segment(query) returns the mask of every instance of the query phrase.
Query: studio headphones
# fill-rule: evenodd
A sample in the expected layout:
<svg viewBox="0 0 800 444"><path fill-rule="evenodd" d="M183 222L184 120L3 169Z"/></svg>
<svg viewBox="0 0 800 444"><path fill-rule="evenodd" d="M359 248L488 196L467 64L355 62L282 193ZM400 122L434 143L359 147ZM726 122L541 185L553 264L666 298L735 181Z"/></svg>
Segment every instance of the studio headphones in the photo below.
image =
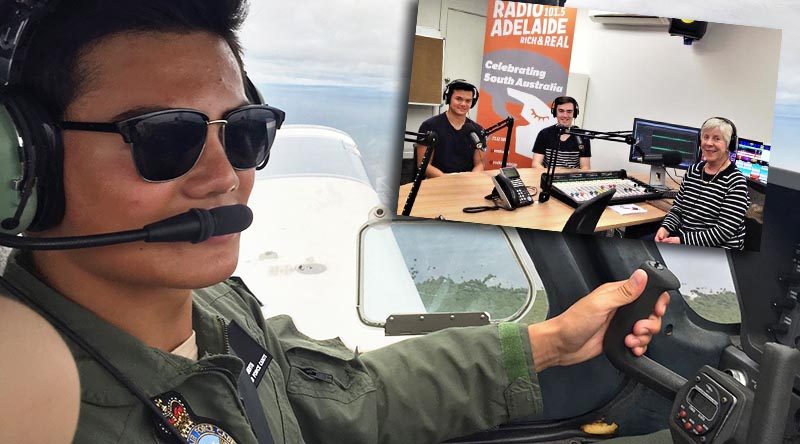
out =
<svg viewBox="0 0 800 444"><path fill-rule="evenodd" d="M555 98L551 107L551 113L553 117L557 117L557 106L567 103L572 103L574 106L574 111L573 118L577 118L579 114L579 109L578 102L573 98L569 96L562 96Z"/></svg>
<svg viewBox="0 0 800 444"><path fill-rule="evenodd" d="M446 84L443 94L443 99L445 102L445 104L449 104L453 93L456 90L471 90L473 93L473 100L470 108L472 109L477 105L479 97L479 92L477 88L472 84L463 79L456 79Z"/></svg>
<svg viewBox="0 0 800 444"><path fill-rule="evenodd" d="M55 124L54 117L28 92L20 88L23 64L36 27L42 18L53 11L60 0L0 0L0 233L17 234L26 231L40 231L57 225L63 218L65 207L63 176L63 147L60 131ZM247 99L253 104L264 104L263 98L249 78L243 73Z"/></svg>
<svg viewBox="0 0 800 444"><path fill-rule="evenodd" d="M730 120L726 118L722 117L711 117L702 124L700 128L704 127L708 121L714 119L718 119L730 125L732 129L731 137L728 145L728 149L731 153L735 152L738 146L738 136L737 129L734 123ZM703 140L698 140L698 145L699 147Z"/></svg>

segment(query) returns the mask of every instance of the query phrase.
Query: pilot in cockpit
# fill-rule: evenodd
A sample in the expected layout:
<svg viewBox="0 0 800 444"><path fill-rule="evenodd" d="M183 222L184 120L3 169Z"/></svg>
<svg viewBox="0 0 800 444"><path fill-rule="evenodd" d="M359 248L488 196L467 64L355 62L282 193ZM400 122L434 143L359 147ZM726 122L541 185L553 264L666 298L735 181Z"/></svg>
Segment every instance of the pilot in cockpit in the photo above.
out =
<svg viewBox="0 0 800 444"><path fill-rule="evenodd" d="M535 414L543 408L537 373L549 367L577 364L602 353L602 338L616 309L635 300L646 286L646 273L637 270L628 280L601 285L562 314L537 325L504 324L446 330L359 355L336 340L317 341L301 334L286 315L265 319L258 301L241 281L229 279L238 261L239 235L235 230L197 242L127 243L82 249L14 251L2 276L15 288L12 297L59 321L53 326L63 335L78 366L81 402L75 442L84 442L313 443L438 442ZM185 212L226 225L215 209L247 204L256 170L268 164L270 146L284 118L283 111L263 103L245 75L236 30L247 12L243 0L118 0L48 1L48 9L35 7L14 58L9 86L2 91L3 104L28 148L23 161L33 169L36 179L26 183L38 194L27 203L36 214L12 227L30 240L129 231ZM661 327L669 296L663 293L648 318L639 320L623 344L640 356ZM8 8L28 6L6 1L3 17L15 17ZM0 385L26 383L2 378ZM42 414L38 412L13 412L17 415Z"/></svg>

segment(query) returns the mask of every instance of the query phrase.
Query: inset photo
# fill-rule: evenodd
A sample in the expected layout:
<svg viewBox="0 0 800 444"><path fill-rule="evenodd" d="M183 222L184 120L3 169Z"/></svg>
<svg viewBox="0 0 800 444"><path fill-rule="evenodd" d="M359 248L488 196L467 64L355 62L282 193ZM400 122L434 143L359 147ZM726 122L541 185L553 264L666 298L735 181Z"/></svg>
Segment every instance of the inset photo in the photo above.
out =
<svg viewBox="0 0 800 444"><path fill-rule="evenodd" d="M769 165L772 136L781 36L781 30L675 18L591 10L508 1L448 1L420 0L411 70L404 150L397 213L408 216L647 240L665 243L759 251L760 247Z"/></svg>

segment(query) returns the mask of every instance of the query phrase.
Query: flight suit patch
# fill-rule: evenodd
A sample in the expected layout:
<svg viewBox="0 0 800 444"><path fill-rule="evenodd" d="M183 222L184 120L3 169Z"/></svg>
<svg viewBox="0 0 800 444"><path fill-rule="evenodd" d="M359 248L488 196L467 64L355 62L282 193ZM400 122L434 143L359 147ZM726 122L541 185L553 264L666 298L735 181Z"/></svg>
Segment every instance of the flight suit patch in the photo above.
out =
<svg viewBox="0 0 800 444"><path fill-rule="evenodd" d="M234 439L220 427L207 420L194 414L185 400L179 393L171 391L153 398L155 404L167 420L189 444L237 444ZM170 433L164 425L158 422L158 432L166 437L171 437Z"/></svg>

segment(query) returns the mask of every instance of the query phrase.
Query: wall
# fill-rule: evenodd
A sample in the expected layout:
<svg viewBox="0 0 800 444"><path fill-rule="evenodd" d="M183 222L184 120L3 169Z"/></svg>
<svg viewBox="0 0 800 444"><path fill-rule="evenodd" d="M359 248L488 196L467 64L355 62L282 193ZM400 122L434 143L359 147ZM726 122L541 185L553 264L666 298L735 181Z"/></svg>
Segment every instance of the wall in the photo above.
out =
<svg viewBox="0 0 800 444"><path fill-rule="evenodd" d="M607 26L590 21L586 10L581 10L571 66L589 73L590 81L585 109L584 128L604 131L630 129L634 116L697 127L708 117L722 115L734 121L742 137L768 142L771 135L780 44L780 31L769 29L710 23L703 39L690 46L683 45L681 38L667 35L665 28ZM627 163L628 149L626 145L598 140L593 146L593 169L615 169L626 163L630 170L648 171L647 167Z"/></svg>

